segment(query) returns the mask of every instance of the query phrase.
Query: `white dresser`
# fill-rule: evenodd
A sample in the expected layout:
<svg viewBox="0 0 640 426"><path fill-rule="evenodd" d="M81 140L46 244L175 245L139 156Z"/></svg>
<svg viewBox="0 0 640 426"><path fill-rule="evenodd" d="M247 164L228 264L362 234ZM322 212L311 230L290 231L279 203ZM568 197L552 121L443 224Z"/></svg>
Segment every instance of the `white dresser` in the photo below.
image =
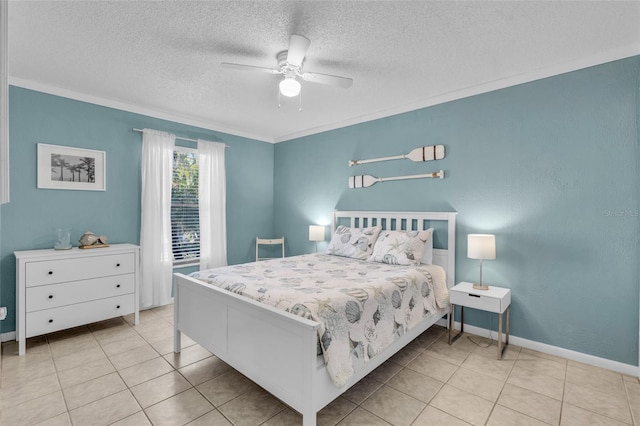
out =
<svg viewBox="0 0 640 426"><path fill-rule="evenodd" d="M27 338L106 319L134 313L134 322L137 326L139 319L139 247L131 244L114 244L108 247L87 249L74 248L60 251L50 249L13 252L16 258L16 290L17 294L16 333L19 344L19 354L25 354Z"/></svg>

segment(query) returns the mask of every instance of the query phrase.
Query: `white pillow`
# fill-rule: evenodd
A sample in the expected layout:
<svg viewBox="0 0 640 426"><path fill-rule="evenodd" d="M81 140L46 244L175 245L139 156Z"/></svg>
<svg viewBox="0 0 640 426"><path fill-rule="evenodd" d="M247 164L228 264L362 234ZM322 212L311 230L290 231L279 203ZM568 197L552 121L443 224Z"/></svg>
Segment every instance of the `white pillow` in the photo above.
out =
<svg viewBox="0 0 640 426"><path fill-rule="evenodd" d="M423 231L382 231L379 236L373 249L373 253L369 260L375 262L400 265L419 265L423 256L426 244L431 238L433 229Z"/></svg>
<svg viewBox="0 0 640 426"><path fill-rule="evenodd" d="M373 249L375 243L381 230L380 226L365 228L350 228L341 225L337 227L326 252L328 254L346 257L363 260L367 260L371 256Z"/></svg>
<svg viewBox="0 0 640 426"><path fill-rule="evenodd" d="M433 236L434 228L430 228L425 231L430 232L429 240L425 243L424 250L421 260L422 265L423 264L433 264Z"/></svg>

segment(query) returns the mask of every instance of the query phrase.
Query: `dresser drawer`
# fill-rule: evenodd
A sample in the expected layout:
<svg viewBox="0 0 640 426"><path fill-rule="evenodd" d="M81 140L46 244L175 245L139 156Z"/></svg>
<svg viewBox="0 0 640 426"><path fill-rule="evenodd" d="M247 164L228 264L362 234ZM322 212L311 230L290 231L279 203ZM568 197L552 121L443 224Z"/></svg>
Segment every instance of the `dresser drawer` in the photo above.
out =
<svg viewBox="0 0 640 426"><path fill-rule="evenodd" d="M76 281L100 277L133 273L135 270L135 257L134 253L127 253L125 254L120 254L93 256L85 256L66 259L42 261L33 261L26 263L25 267L26 271L25 283L27 287L72 281Z"/></svg>
<svg viewBox="0 0 640 426"><path fill-rule="evenodd" d="M129 314L134 312L134 294L130 294L97 300L28 313L26 315L26 338L48 333L55 331L93 322Z"/></svg>
<svg viewBox="0 0 640 426"><path fill-rule="evenodd" d="M132 293L135 291L135 274L121 275L55 284L30 287L26 289L26 312L30 312L83 302L100 299Z"/></svg>

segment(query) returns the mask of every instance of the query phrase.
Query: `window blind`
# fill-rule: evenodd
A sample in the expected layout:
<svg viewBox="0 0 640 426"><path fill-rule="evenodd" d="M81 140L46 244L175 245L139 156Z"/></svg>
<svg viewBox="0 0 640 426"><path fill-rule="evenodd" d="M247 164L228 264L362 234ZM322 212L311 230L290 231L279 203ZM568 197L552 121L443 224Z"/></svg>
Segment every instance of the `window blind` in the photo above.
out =
<svg viewBox="0 0 640 426"><path fill-rule="evenodd" d="M172 184L171 203L172 249L175 264L191 263L199 259L200 253L200 235L198 189L198 172L197 153L190 151L175 150L174 155Z"/></svg>

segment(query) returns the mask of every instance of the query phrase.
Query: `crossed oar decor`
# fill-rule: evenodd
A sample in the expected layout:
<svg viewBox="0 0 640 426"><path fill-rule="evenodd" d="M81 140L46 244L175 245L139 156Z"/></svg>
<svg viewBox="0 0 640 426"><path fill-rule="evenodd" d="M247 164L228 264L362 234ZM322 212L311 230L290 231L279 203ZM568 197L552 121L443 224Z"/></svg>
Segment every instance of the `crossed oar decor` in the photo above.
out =
<svg viewBox="0 0 640 426"><path fill-rule="evenodd" d="M406 154L401 155L364 160L349 160L349 167L369 163L400 159L408 159L417 162L423 162L443 159L445 156L445 147L442 145L436 145L432 146L425 146L417 148ZM349 188L364 188L369 187L378 182L426 178L444 178L444 170L432 173L384 178L379 178L369 175L349 176Z"/></svg>

